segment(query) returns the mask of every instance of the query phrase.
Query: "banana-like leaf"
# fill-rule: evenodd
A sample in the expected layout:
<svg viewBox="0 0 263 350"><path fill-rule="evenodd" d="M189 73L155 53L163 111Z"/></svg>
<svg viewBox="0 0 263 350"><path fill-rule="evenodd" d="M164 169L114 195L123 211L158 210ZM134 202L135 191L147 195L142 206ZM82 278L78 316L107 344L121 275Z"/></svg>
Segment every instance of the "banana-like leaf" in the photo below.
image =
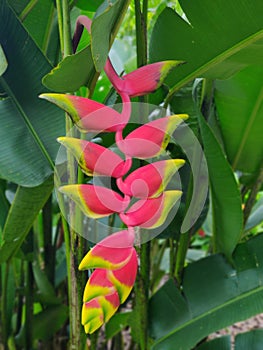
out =
<svg viewBox="0 0 263 350"><path fill-rule="evenodd" d="M8 68L0 78L0 90L5 93L4 99L0 100L0 137L1 141L0 164L0 177L24 186L36 186L42 183L53 173L53 163L58 150L57 137L65 134L63 112L50 104L46 103L38 98L39 93L44 92L41 80L44 74L51 70L51 66L47 60L28 33L17 18L7 2L3 0L0 4L0 39L8 64Z"/></svg>
<svg viewBox="0 0 263 350"><path fill-rule="evenodd" d="M233 256L234 267L229 264L222 255L213 255L191 264L185 269L183 283L183 296L179 291L172 280L168 281L150 300L150 333L154 341L152 350L172 350L176 349L181 350L190 350L202 339L211 333L226 327L236 322L244 320L256 314L263 312L263 257L262 253L263 245L263 233L244 243L238 245Z"/></svg>
<svg viewBox="0 0 263 350"><path fill-rule="evenodd" d="M263 89L262 85L263 75L263 70L262 66L250 66L235 75L231 78L223 81L216 81L215 97L221 131L227 156L233 168L236 170L242 171L244 175L252 177L255 175L263 161L263 144L262 140L263 130Z"/></svg>
<svg viewBox="0 0 263 350"><path fill-rule="evenodd" d="M247 332L238 334L235 338L235 350L262 350L263 346L263 329L257 329ZM234 347L231 346L231 339L230 335L226 335L228 336L223 336L206 342L198 346L196 350L230 350Z"/></svg>
<svg viewBox="0 0 263 350"><path fill-rule="evenodd" d="M27 235L39 211L44 205L51 193L53 188L53 179L49 179L39 186L30 188L19 186L17 189L16 194L9 211L2 234L2 244L0 248L0 264L10 259L17 252Z"/></svg>
<svg viewBox="0 0 263 350"><path fill-rule="evenodd" d="M235 247L241 237L243 226L243 219L241 195L233 172L214 134L200 113L198 117L204 148L204 152L206 157L208 168L212 199L214 229L215 243L215 248L219 251L224 252L229 259Z"/></svg>
<svg viewBox="0 0 263 350"><path fill-rule="evenodd" d="M53 60L57 56L58 34L58 27L56 24L57 19L55 6L53 0L23 1L25 0L8 0L8 4L14 9L23 24L34 40L41 49L49 58ZM49 53L52 53L50 58Z"/></svg>
<svg viewBox="0 0 263 350"><path fill-rule="evenodd" d="M228 336L224 336L217 338L214 339L204 343L197 347L196 350L214 350L218 349L223 350L231 350L231 339L230 335L226 335Z"/></svg>
<svg viewBox="0 0 263 350"><path fill-rule="evenodd" d="M82 10L87 11L93 12L102 4L103 0L94 0L91 2L84 0L77 0L76 2L76 6Z"/></svg>
<svg viewBox="0 0 263 350"><path fill-rule="evenodd" d="M150 47L150 58L151 62L161 61L168 58L171 59L182 60L187 63L178 68L175 72L171 74L167 80L172 93L191 80L196 77L225 78L249 64L261 64L263 52L263 25L261 15L263 11L263 2L260 0L240 0L237 4L236 0L197 0L193 1L185 0L180 0L180 4L186 16L186 20L182 19L175 11L170 8L166 8L158 17L152 32Z"/></svg>
<svg viewBox="0 0 263 350"><path fill-rule="evenodd" d="M243 334L238 334L235 339L235 350L249 350L247 349L256 350L262 350L263 348L263 331L262 329L258 329L249 332L241 333Z"/></svg>

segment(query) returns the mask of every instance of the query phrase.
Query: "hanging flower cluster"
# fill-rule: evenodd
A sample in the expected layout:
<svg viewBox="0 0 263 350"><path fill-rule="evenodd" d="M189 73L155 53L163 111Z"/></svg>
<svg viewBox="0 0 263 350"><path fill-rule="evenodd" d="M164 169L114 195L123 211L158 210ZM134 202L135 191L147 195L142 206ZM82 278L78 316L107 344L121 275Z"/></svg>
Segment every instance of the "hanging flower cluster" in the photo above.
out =
<svg viewBox="0 0 263 350"><path fill-rule="evenodd" d="M181 196L181 191L173 190L166 190L166 186L175 172L183 165L184 161L179 159L159 160L130 172L133 157L144 160L155 157L163 153L169 141L169 136L187 115L174 115L154 120L135 129L124 138L123 131L131 116L131 97L140 96L156 90L162 83L169 71L179 63L175 61L168 61L151 64L140 68L119 78L108 58L105 68L105 72L122 100L122 109L120 113L113 109L90 99L70 95L58 94L44 94L40 96L52 102L66 111L79 129L83 132L110 132L115 133L116 145L123 154L123 158L111 150L95 143L71 137L61 137L57 140L70 151L78 161L83 172L89 176L108 176L115 179L119 191L92 184L73 184L60 187L60 191L74 201L88 217L95 219L117 214L127 228L105 238L89 251L80 264L79 270L94 269L86 285L83 297L82 322L86 333L92 333L111 318L118 308L127 298L134 284L138 265L136 252L133 246L135 237L135 227L151 229L161 226L165 221L169 212ZM84 25L90 31L90 20L82 16L78 20L73 45L76 48Z"/></svg>

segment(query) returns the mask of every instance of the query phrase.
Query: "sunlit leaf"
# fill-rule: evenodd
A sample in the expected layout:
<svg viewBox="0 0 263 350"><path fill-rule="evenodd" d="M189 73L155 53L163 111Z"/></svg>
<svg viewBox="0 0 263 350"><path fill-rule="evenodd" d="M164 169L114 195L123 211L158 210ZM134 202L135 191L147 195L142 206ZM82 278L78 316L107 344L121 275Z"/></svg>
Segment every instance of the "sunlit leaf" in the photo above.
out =
<svg viewBox="0 0 263 350"><path fill-rule="evenodd" d="M262 163L263 155L263 144L262 140L263 130L263 89L262 84L263 74L263 70L261 66L251 66L236 74L230 79L222 81L216 81L215 99L221 131L227 156L233 168L242 172L244 176L254 177Z"/></svg>
<svg viewBox="0 0 263 350"><path fill-rule="evenodd" d="M182 19L175 11L170 8L166 8L160 15L157 20L153 29L150 45L150 58L151 62L157 62L168 58L171 59L182 60L188 62L172 73L167 81L174 92L182 86L194 78L206 76L214 78L221 78L226 77L252 63L261 64L261 58L263 54L263 26L261 16L263 9L263 2L260 0L242 0L238 2L238 7L235 0L218 0L214 1L206 0L197 0L193 1L185 0L181 0L180 4L184 12L187 19Z"/></svg>

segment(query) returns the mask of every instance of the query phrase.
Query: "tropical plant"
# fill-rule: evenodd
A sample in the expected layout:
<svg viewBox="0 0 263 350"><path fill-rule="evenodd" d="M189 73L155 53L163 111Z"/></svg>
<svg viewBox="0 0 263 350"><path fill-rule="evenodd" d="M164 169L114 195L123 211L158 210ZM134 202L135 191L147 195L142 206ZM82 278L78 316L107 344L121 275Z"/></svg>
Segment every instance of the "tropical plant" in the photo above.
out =
<svg viewBox="0 0 263 350"><path fill-rule="evenodd" d="M181 0L174 3L148 0L130 2L126 0L103 1L67 0L1 0L0 5L0 137L1 141L0 164L0 280L1 300L0 346L4 349L125 349L125 341L131 349L153 350L232 349L229 335L209 341L209 334L257 314L263 312L262 209L263 158L262 75L262 0L232 0ZM238 335L235 340L235 349L260 349L263 345L262 331L258 330Z"/></svg>

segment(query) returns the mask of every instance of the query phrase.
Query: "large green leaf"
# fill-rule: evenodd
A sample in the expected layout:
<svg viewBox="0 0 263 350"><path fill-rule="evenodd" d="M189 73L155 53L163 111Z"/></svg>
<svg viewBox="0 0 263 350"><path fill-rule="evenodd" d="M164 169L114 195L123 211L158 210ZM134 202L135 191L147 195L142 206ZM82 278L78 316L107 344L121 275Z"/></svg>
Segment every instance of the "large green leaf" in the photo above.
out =
<svg viewBox="0 0 263 350"><path fill-rule="evenodd" d="M241 0L237 2L236 0L197 0L193 1L185 0L180 0L180 4L188 20L182 19L177 13L170 8L166 8L159 16L153 29L150 45L150 59L152 62L168 59L177 59L185 61L187 63L179 67L176 72L172 73L167 81L172 88L172 93L186 83L196 77L201 77L205 75L214 78L222 78L230 75L244 67L248 64L255 63L261 64L263 52L263 25L261 15L263 11L263 2L260 0Z"/></svg>
<svg viewBox="0 0 263 350"><path fill-rule="evenodd" d="M91 2L92 1L81 0L77 0L76 2L76 6L82 10L89 11L93 12L102 4L103 0L94 0Z"/></svg>
<svg viewBox="0 0 263 350"><path fill-rule="evenodd" d="M44 91L41 80L44 74L51 70L51 66L9 7L6 1L0 1L0 40L8 62L8 68L0 79L1 90L5 91L7 97L0 101L0 122L1 126L0 131L1 146L0 161L0 177L4 178L24 186L35 186L40 184L53 173L52 165L57 153L58 147L56 138L64 134L64 123L63 112L58 109L54 106L39 99L38 95Z"/></svg>
<svg viewBox="0 0 263 350"><path fill-rule="evenodd" d="M236 335L235 345L235 349L238 350L262 350L263 348L263 330L261 329L257 329L259 330L255 330L241 334Z"/></svg>
<svg viewBox="0 0 263 350"><path fill-rule="evenodd" d="M235 350L262 350L263 346L263 329L254 330L247 332L238 334L235 338ZM228 336L223 336L209 341L202 344L202 345L198 346L196 350L230 350L234 348L231 345L231 339L230 335L226 335Z"/></svg>
<svg viewBox="0 0 263 350"><path fill-rule="evenodd" d="M23 24L34 40L44 53L52 62L56 60L58 52L59 44L57 18L56 10L54 5L54 1L50 0L40 0L36 1L20 0L8 0L8 4L13 8L19 17Z"/></svg>
<svg viewBox="0 0 263 350"><path fill-rule="evenodd" d="M116 34L119 25L121 20L122 19L129 4L130 0L114 0L110 2L105 0L96 12L92 22L91 31L92 38L91 45L92 55L95 66L97 71L102 71L106 62L112 39Z"/></svg>
<svg viewBox="0 0 263 350"><path fill-rule="evenodd" d="M216 81L215 99L225 148L228 158L234 169L242 171L246 175L253 175L259 168L263 160L263 144L262 140L263 130L263 89L262 85L263 75L263 70L262 66L251 66L236 74L234 77L223 81Z"/></svg>
<svg viewBox="0 0 263 350"><path fill-rule="evenodd" d="M233 172L215 136L207 123L200 113L198 116L201 134L204 147L204 151L208 167L212 199L214 230L215 242L217 250L223 252L230 258L231 255L236 245L241 237L243 226L243 219L241 195Z"/></svg>
<svg viewBox="0 0 263 350"><path fill-rule="evenodd" d="M191 264L185 269L183 283L183 296L179 291L172 280L168 281L150 300L150 333L154 341L152 350L174 350L176 345L176 350L190 350L202 339L211 333L252 316L263 311L263 257L262 253L263 245L263 233L238 246L233 256L233 260L235 268L228 264L222 255L213 255Z"/></svg>
<svg viewBox="0 0 263 350"><path fill-rule="evenodd" d="M53 188L53 179L49 179L38 187L28 188L19 186L16 192L16 194L9 211L3 231L2 240L2 244L0 248L0 263L8 260L15 254L23 242L29 231L39 211L44 205L51 193Z"/></svg>
<svg viewBox="0 0 263 350"><path fill-rule="evenodd" d="M204 343L202 345L198 346L196 350L231 350L231 340L230 335L226 335L228 336L224 336L217 338L214 339Z"/></svg>

